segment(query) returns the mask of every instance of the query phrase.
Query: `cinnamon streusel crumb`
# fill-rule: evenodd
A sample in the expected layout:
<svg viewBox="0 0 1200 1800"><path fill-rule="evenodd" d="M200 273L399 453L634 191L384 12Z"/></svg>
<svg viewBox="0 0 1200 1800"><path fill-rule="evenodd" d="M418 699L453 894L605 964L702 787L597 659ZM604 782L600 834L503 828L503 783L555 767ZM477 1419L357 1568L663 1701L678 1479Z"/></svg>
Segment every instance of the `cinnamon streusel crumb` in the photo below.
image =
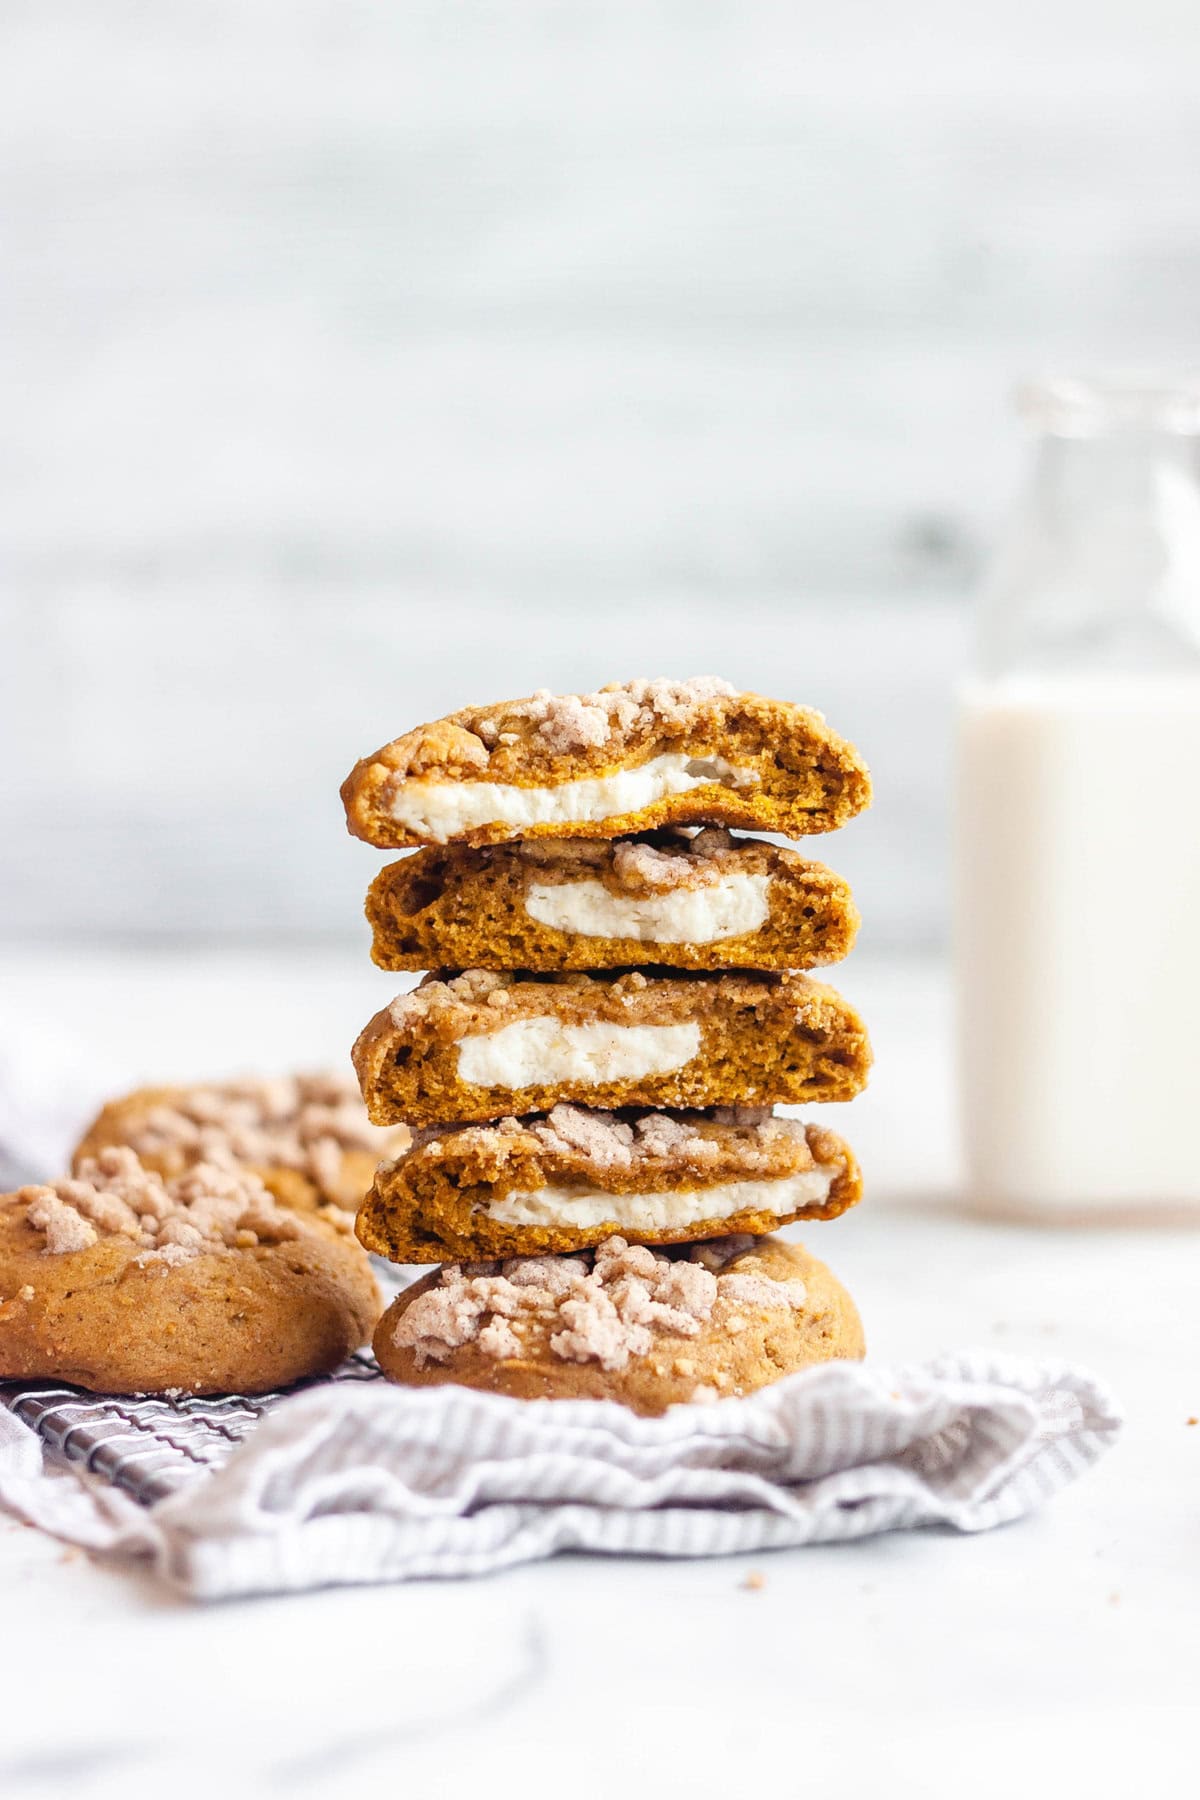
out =
<svg viewBox="0 0 1200 1800"><path fill-rule="evenodd" d="M550 1352L565 1361L597 1362L607 1370L624 1369L631 1358L648 1355L658 1335L694 1338L722 1298L769 1309L803 1307L806 1292L802 1281L779 1283L761 1275L715 1274L698 1262L667 1257L613 1236L588 1255L550 1259L519 1259L485 1266L487 1271L469 1274L459 1265L444 1266L439 1284L414 1302L397 1321L392 1338L397 1348L412 1348L419 1368L429 1361L446 1361L454 1350L474 1341L487 1356L519 1355L520 1337L513 1321L531 1313L550 1326Z"/></svg>
<svg viewBox="0 0 1200 1800"><path fill-rule="evenodd" d="M357 1206L379 1159L404 1147L408 1133L402 1129L383 1130L370 1124L356 1083L349 1071L305 1073L275 1078L251 1078L136 1091L109 1102L84 1135L75 1151L74 1166L112 1145L131 1148L142 1162L169 1180L197 1163L234 1170L252 1168L284 1204L309 1208L319 1205Z"/></svg>
<svg viewBox="0 0 1200 1800"><path fill-rule="evenodd" d="M617 1400L646 1415L660 1414L673 1404L738 1396L812 1363L863 1354L862 1332L853 1303L827 1268L799 1247L768 1237L743 1248L726 1240L667 1255L613 1236L588 1254L450 1265L426 1277L396 1299L375 1333L375 1353L386 1376L419 1387L450 1382L524 1398Z"/></svg>
<svg viewBox="0 0 1200 1800"><path fill-rule="evenodd" d="M278 1206L262 1182L248 1171L198 1164L170 1182L143 1166L130 1148L109 1147L83 1162L78 1175L52 1184L38 1184L18 1191L16 1199L26 1205L28 1223L44 1235L46 1254L59 1255L85 1250L106 1236L121 1236L136 1241L144 1254L142 1260L162 1259L173 1266L210 1249L281 1243L297 1236L300 1229L294 1216Z"/></svg>

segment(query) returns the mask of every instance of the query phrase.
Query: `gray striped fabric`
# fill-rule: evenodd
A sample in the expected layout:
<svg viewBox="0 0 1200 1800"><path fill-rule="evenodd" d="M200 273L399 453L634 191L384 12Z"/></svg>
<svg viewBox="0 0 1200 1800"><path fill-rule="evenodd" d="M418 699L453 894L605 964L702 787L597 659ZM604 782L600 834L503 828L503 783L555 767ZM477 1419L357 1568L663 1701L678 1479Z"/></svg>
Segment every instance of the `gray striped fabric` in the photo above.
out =
<svg viewBox="0 0 1200 1800"><path fill-rule="evenodd" d="M223 1465L263 1418L288 1396L279 1394L256 1397L101 1397L59 1384L42 1383L6 1390L0 1386L0 1399L18 1419L32 1427L52 1450L88 1472L99 1475L146 1506L171 1496ZM381 1381L378 1366L367 1353L357 1353L321 1384L301 1383L292 1393L309 1386L350 1381Z"/></svg>
<svg viewBox="0 0 1200 1800"><path fill-rule="evenodd" d="M52 1389L9 1391L6 1404L60 1454L141 1498L113 1528L113 1544L151 1559L185 1593L207 1598L344 1583L477 1574L567 1550L686 1557L758 1551L929 1524L979 1531L1029 1513L1083 1471L1113 1442L1122 1422L1114 1401L1094 1378L1068 1365L981 1354L946 1355L931 1364L889 1371L868 1364L834 1363L797 1374L745 1399L679 1408L650 1421L608 1402L519 1402L460 1389L406 1390L383 1385L367 1358L354 1359L333 1381L269 1402L108 1402ZM0 1497L56 1530L35 1485L6 1484L0 1457Z"/></svg>

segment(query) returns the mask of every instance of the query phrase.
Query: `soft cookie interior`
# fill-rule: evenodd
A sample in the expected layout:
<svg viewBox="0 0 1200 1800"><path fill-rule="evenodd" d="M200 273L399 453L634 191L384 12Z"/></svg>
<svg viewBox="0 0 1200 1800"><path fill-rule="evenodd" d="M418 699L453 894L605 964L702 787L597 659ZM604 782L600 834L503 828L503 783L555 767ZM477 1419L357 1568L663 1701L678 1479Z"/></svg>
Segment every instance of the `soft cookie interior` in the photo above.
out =
<svg viewBox="0 0 1200 1800"><path fill-rule="evenodd" d="M563 1101L608 1109L626 1106L699 1107L721 1104L772 1104L849 1098L864 1085L871 1055L863 1024L840 995L800 974L659 974L638 970L611 976L566 975L530 977L473 970L447 980L432 977L375 1017L360 1036L353 1053L368 1109L378 1123L402 1118L420 1126L448 1119L471 1121L546 1110Z"/></svg>
<svg viewBox="0 0 1200 1800"><path fill-rule="evenodd" d="M697 833L663 832L613 840L539 839L513 844L422 849L380 871L367 896L366 911L373 930L373 958L390 969L457 968L556 970L611 968L651 961L678 968L808 968L840 960L853 944L859 918L845 881L789 849L707 827Z"/></svg>

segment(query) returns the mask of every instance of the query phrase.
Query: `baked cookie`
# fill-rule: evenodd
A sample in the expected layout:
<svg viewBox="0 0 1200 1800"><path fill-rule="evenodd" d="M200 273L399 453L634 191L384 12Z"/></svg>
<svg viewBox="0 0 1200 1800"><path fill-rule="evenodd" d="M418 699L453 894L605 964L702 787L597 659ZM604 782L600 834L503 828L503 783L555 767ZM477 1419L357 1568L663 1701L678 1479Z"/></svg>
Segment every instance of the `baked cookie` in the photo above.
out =
<svg viewBox="0 0 1200 1800"><path fill-rule="evenodd" d="M854 1301L827 1268L799 1246L773 1239L726 1238L667 1256L614 1236L586 1254L447 1266L430 1273L400 1295L384 1315L374 1336L375 1355L387 1378L414 1387L452 1383L523 1398L616 1400L645 1415L659 1415L673 1404L744 1395L805 1366L837 1358L862 1358L866 1346Z"/></svg>
<svg viewBox="0 0 1200 1800"><path fill-rule="evenodd" d="M170 1179L201 1162L221 1168L251 1168L282 1204L307 1210L328 1204L354 1210L370 1187L378 1160L401 1153L409 1139L402 1126L383 1130L370 1124L356 1084L348 1071L141 1089L108 1102L80 1139L71 1163L76 1172L107 1146L129 1146L144 1166Z"/></svg>
<svg viewBox="0 0 1200 1800"><path fill-rule="evenodd" d="M614 840L545 839L493 846L426 848L382 869L369 890L365 909L374 934L373 959L390 970L477 968L546 971L625 967L649 962L684 969L804 969L841 960L852 946L859 921L847 883L820 864L761 840L740 838L714 826L694 835L670 831Z"/></svg>
<svg viewBox="0 0 1200 1800"><path fill-rule="evenodd" d="M398 1263L541 1255L590 1249L616 1233L640 1243L666 1244L744 1233L764 1235L793 1220L835 1217L862 1198L858 1163L842 1139L820 1127L775 1117L768 1109L716 1109L712 1112L601 1112L560 1104L550 1114L481 1125L435 1127L420 1133L411 1151L380 1168L355 1226L364 1246Z"/></svg>
<svg viewBox="0 0 1200 1800"><path fill-rule="evenodd" d="M817 711L738 690L716 677L641 681L609 685L593 694L557 696L543 690L527 699L467 708L409 732L358 763L341 788L350 833L384 848L544 837L611 837L665 825L719 823L798 836L833 830L870 803L869 773L856 750L832 731Z"/></svg>
<svg viewBox="0 0 1200 1800"><path fill-rule="evenodd" d="M446 980L432 975L370 1020L352 1052L370 1117L378 1123L471 1122L549 1110L563 1101L605 1109L849 1100L865 1083L871 1055L863 1022L838 993L799 974L744 973L722 974L523 975L472 970Z"/></svg>
<svg viewBox="0 0 1200 1800"><path fill-rule="evenodd" d="M170 1181L142 1166L129 1148L109 1147L83 1162L76 1177L0 1197L0 1379L53 1379L108 1393L262 1393L330 1370L364 1342L379 1316L380 1299L366 1255L353 1237L349 1216L333 1210L306 1214L283 1208L252 1172L198 1164Z"/></svg>

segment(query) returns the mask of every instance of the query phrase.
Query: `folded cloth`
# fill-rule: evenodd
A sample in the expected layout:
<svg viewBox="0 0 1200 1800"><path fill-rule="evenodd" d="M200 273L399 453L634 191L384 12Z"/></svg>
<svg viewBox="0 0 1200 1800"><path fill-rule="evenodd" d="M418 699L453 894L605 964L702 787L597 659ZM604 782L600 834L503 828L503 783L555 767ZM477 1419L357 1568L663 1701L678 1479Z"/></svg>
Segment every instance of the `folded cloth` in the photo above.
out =
<svg viewBox="0 0 1200 1800"><path fill-rule="evenodd" d="M1066 1364L970 1352L891 1372L868 1364L832 1363L799 1372L745 1398L675 1408L659 1419L645 1419L612 1402L524 1402L452 1387L406 1391L374 1381L365 1358L334 1380L264 1405L243 1403L243 1425L200 1432L207 1447L198 1451L171 1425L171 1402L116 1402L55 1388L0 1391L0 1504L42 1528L95 1551L148 1559L180 1592L203 1599L334 1585L485 1573L566 1550L676 1557L710 1556L857 1538L884 1530L938 1524L974 1532L1017 1519L1075 1478L1114 1441L1122 1421L1114 1400L1093 1377ZM152 1504L138 1502L128 1451L118 1453L103 1426L116 1415L127 1435L140 1408L159 1408L167 1423L138 1425L138 1459L154 1468ZM194 1431L224 1402L183 1402ZM81 1446L91 1469L77 1472L65 1461ZM57 1449L48 1451L22 1414L27 1412ZM171 1473L174 1454L187 1474Z"/></svg>

